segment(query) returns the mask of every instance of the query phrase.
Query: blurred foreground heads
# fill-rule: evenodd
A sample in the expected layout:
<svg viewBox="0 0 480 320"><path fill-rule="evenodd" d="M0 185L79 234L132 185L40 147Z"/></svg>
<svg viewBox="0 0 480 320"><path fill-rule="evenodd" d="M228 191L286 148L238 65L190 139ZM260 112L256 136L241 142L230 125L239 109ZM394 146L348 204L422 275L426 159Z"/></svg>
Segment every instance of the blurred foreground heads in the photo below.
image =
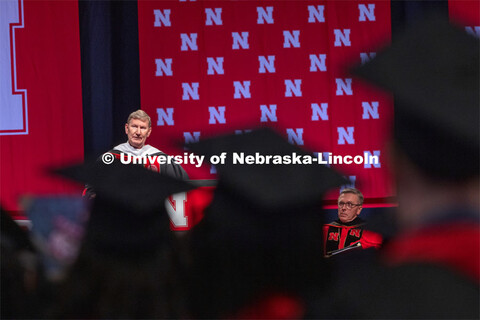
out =
<svg viewBox="0 0 480 320"><path fill-rule="evenodd" d="M19 226L11 217L11 216L0 207L0 227L1 277L1 308L0 319L29 319L42 317L44 306L47 302L48 288L41 263L37 251L29 237L28 233Z"/></svg>
<svg viewBox="0 0 480 320"><path fill-rule="evenodd" d="M96 192L80 253L61 288L51 316L59 318L150 318L154 319L175 318L261 318L296 319L309 316L311 297L324 289L329 272L322 255L321 197L329 190L349 182L345 178L324 165L276 165L272 164L234 165L231 161L234 152L252 155L258 152L263 155L290 156L294 153L307 157L314 156L293 145L269 129L259 129L247 134L224 136L203 141L189 146L194 153L211 156L225 152L227 156L225 165L217 166L219 179L213 200L207 209L203 220L190 231L187 237L173 237L164 201L169 195L195 188L186 182L136 166L121 165L118 161L108 165L97 162L60 170L60 174L93 186Z"/></svg>
<svg viewBox="0 0 480 320"><path fill-rule="evenodd" d="M480 65L479 40L475 38L438 17L432 18L408 30L370 62L356 69L354 73L393 93L395 100L395 121L393 163L396 179L399 205L397 215L402 232L385 248L384 261L390 267L386 273L372 278L369 284L370 290L358 304L364 316L371 318L476 318L480 317L479 302L480 259L479 156L480 140L479 129ZM362 303L368 304L368 309L360 307Z"/></svg>
<svg viewBox="0 0 480 320"><path fill-rule="evenodd" d="M257 152L265 156L279 156L296 154L308 156L306 152L290 144L270 129L259 129L246 134L223 136L203 141L188 146L194 153L209 156L226 152L226 164L217 166L219 181L211 204L206 210L203 220L191 230L190 239L191 264L189 270L188 286L190 290L189 303L193 318L290 319L309 317L309 296L323 290L328 277L328 270L322 256L322 226L321 203L322 197L328 190L347 183L346 179L329 168L317 164L307 165L251 164L252 165L232 164L232 154L253 155Z"/></svg>
<svg viewBox="0 0 480 320"><path fill-rule="evenodd" d="M115 318L169 318L180 317L184 310L177 305L175 276L174 271L173 245L169 219L165 206L165 199L171 194L189 190L195 187L175 178L157 173L138 166L127 166L117 162L107 165L97 162L61 170L61 174L81 182L88 183L94 187L97 194L93 201L85 236L78 258L70 271L65 283L59 289L58 301L53 312L53 317L98 319Z"/></svg>

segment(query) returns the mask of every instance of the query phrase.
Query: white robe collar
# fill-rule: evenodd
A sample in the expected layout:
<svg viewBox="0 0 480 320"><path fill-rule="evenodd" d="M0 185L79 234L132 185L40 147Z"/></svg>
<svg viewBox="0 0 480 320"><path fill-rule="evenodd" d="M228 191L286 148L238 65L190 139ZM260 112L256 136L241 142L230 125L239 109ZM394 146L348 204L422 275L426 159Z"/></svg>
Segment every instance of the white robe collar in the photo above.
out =
<svg viewBox="0 0 480 320"><path fill-rule="evenodd" d="M143 156L150 155L161 152L160 150L150 145L144 145L141 149L137 149L133 147L127 142L115 146L114 149L125 153L130 154L137 156Z"/></svg>

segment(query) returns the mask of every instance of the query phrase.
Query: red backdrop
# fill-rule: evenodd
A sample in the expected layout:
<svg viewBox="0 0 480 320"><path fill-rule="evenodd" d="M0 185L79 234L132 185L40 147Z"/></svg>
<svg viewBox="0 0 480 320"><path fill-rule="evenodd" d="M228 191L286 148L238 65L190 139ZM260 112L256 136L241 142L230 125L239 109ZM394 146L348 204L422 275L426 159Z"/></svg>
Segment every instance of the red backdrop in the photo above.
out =
<svg viewBox="0 0 480 320"><path fill-rule="evenodd" d="M154 130L149 142L172 154L184 153L173 142L204 138L216 133L252 128L262 124L273 126L295 143L314 151L331 152L336 155L352 155L379 152L381 165L366 168L362 165L337 166L365 193L369 204L381 202L395 193L388 172L385 145L390 127L391 101L388 96L363 86L345 72L345 66L358 63L373 56L376 48L390 41L390 3L385 1L139 1L140 66L142 107L154 118ZM83 143L78 6L77 1L36 1L11 0L0 2L0 71L0 202L9 210L16 210L18 197L23 194L47 194L80 192L79 187L46 174L44 168L79 161L83 158ZM476 36L480 34L480 1L449 0L450 17ZM185 166L192 178L210 178L215 177L208 171Z"/></svg>
<svg viewBox="0 0 480 320"><path fill-rule="evenodd" d="M464 26L466 31L479 37L480 37L480 1L476 0L449 0L448 2L450 19L454 22Z"/></svg>
<svg viewBox="0 0 480 320"><path fill-rule="evenodd" d="M355 185L363 191L368 201L380 202L394 193L387 165L385 143L388 138L392 113L392 102L389 96L365 87L347 74L346 67L372 57L376 48L389 43L391 34L390 1L138 1L140 59L141 97L142 108L152 116L154 128L148 142L171 154L182 154L184 150L175 148L175 142L202 139L214 134L248 129L261 125L271 125L292 142L315 152L330 152L334 155L363 155L365 151L379 156L380 164L369 166L352 164L335 166L352 179ZM209 168L201 170L187 164L185 168L192 178L214 178Z"/></svg>
<svg viewBox="0 0 480 320"><path fill-rule="evenodd" d="M8 36L2 36L2 55L9 59L0 59L1 69L9 71L0 75L3 79L0 83L2 93L9 92L8 97L4 94L0 104L0 118L9 120L3 123L0 132L0 192L2 205L8 210L18 210L17 202L20 195L29 194L49 194L74 192L81 192L80 187L50 176L46 173L45 168L83 160L83 133L78 10L78 4L74 1L15 1L0 1L0 26L2 35L7 32ZM13 101L21 108L22 121L12 116L11 104L7 101Z"/></svg>

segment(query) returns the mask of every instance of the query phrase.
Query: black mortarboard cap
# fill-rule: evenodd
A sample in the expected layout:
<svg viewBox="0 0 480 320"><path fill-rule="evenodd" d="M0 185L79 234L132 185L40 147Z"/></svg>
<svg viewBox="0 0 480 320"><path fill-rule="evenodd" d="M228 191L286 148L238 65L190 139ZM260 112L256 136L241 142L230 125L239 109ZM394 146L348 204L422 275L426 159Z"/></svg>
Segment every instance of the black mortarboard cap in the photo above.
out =
<svg viewBox="0 0 480 320"><path fill-rule="evenodd" d="M479 172L480 120L479 116L480 80L479 73L480 67L479 40L437 16L432 16L422 22L412 26L396 38L389 47L377 53L376 57L362 66L353 69L353 73L393 93L395 100L395 129L394 134L395 142L422 171L431 177L455 181L477 176Z"/></svg>
<svg viewBox="0 0 480 320"><path fill-rule="evenodd" d="M302 159L306 157L316 158L313 154L309 153L297 146L289 143L285 139L270 128L260 128L247 133L219 136L188 145L189 149L196 154L205 155L209 158L226 152L226 160L224 164L217 164L216 169L219 176L219 184L258 208L267 211L281 209L318 202L327 191L348 183L348 180L338 173L324 165L314 162L310 164L284 164L296 157ZM234 156L253 156L251 164L234 163ZM274 157L281 157L282 164L273 164ZM268 165L266 162L268 156L272 156Z"/></svg>
<svg viewBox="0 0 480 320"><path fill-rule="evenodd" d="M11 246L13 250L26 250L30 251L35 252L34 246L30 238L28 233L18 225L8 213L0 205L0 213L1 217L0 224L1 229L0 233L1 237L2 245L6 245Z"/></svg>
<svg viewBox="0 0 480 320"><path fill-rule="evenodd" d="M93 201L89 220L87 225L84 243L89 245L99 252L120 256L139 256L155 250L162 241L170 237L169 218L165 208L165 200L169 195L194 189L195 187L186 182L167 175L160 174L136 165L126 165L116 162L108 165L97 161L57 170L57 173L83 183L87 183L95 188L96 195Z"/></svg>
<svg viewBox="0 0 480 320"><path fill-rule="evenodd" d="M237 312L245 303L270 290L294 293L319 284L321 277L325 276L325 266L321 252L323 237L321 231L323 221L322 200L327 191L348 183L347 179L329 167L314 162L310 164L271 164L262 163L268 156L285 157L313 157L313 155L294 145L271 129L264 128L237 135L223 135L187 145L193 153L212 157L227 153L225 164L217 164L218 181L212 201L207 208L203 219L191 231L191 247L193 266L192 279L189 283L194 296L191 300L193 314L200 318L217 317L222 318ZM233 163L234 155L253 156L253 164ZM206 289L210 294L204 295Z"/></svg>

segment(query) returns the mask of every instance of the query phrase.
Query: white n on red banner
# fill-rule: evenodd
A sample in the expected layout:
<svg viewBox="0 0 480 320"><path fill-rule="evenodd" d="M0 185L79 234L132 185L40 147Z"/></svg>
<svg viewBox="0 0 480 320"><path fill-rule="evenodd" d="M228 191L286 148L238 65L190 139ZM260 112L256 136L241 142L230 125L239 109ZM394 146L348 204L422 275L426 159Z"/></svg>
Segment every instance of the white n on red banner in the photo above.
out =
<svg viewBox="0 0 480 320"><path fill-rule="evenodd" d="M334 166L350 177L369 200L391 197L394 193L388 171L385 144L391 130L392 102L389 96L363 86L346 72L348 66L366 61L375 56L374 48L389 42L391 34L390 1L138 1L140 56L141 97L143 109L152 116L154 126L149 142L170 154L184 154L173 146L179 141L192 142L219 133L247 130L262 125L273 126L293 143L303 146L311 151L340 156L376 155L380 162L375 164L361 163L342 164ZM213 178L212 171L198 169L191 165L184 165L191 178Z"/></svg>
<svg viewBox="0 0 480 320"><path fill-rule="evenodd" d="M0 2L0 184L1 205L8 210L18 211L17 202L20 196L27 194L54 194L74 191L80 193L79 187L48 174L46 169L81 161L83 157L83 131L78 11L78 3L74 1L48 1L8 0Z"/></svg>

